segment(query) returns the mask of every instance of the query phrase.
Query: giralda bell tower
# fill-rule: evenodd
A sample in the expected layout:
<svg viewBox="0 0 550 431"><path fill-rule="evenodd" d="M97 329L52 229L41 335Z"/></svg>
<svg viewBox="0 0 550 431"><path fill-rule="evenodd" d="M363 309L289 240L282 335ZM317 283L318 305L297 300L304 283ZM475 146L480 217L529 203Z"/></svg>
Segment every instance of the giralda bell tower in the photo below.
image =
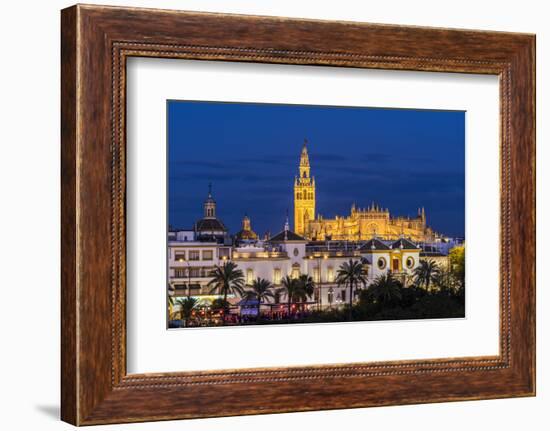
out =
<svg viewBox="0 0 550 431"><path fill-rule="evenodd" d="M315 178L310 176L310 166L307 148L307 140L304 140L300 158L299 171L299 176L295 178L294 191L294 231L299 235L309 237L308 226L308 222L315 219Z"/></svg>

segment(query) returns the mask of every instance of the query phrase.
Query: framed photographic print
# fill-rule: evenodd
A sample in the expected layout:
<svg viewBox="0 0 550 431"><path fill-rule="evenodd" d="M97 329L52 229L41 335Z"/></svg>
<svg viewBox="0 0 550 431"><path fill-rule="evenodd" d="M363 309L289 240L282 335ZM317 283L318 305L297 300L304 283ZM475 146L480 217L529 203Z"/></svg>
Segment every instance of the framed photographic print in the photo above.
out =
<svg viewBox="0 0 550 431"><path fill-rule="evenodd" d="M79 5L62 11L62 420L78 425L330 409L535 395L535 98L534 35Z"/></svg>

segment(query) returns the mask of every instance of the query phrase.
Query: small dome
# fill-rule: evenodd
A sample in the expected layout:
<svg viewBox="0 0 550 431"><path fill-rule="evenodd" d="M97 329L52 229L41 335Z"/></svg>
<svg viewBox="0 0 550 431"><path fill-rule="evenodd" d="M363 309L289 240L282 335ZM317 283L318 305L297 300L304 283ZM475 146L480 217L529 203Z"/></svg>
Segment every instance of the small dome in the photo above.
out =
<svg viewBox="0 0 550 431"><path fill-rule="evenodd" d="M196 232L202 232L223 231L227 231L227 229L222 222L218 219L204 218L196 222Z"/></svg>
<svg viewBox="0 0 550 431"><path fill-rule="evenodd" d="M252 230L251 225L250 219L249 217L245 215L242 222L242 228L238 233L237 231L236 238L238 240L256 240L258 239L258 235Z"/></svg>

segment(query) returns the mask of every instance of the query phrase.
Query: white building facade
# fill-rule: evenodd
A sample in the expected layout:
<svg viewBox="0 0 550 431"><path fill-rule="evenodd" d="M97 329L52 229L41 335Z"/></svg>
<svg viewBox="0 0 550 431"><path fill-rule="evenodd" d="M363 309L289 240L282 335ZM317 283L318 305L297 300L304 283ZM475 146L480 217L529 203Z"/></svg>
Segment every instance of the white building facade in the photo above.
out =
<svg viewBox="0 0 550 431"><path fill-rule="evenodd" d="M420 248L406 239L390 242L373 239L361 244L332 242L310 243L287 228L268 240L240 246L229 246L216 242L192 241L170 241L168 253L169 257L169 283L175 291L175 296L189 295L212 301L217 296L207 284L211 280L210 271L228 261L234 262L243 273L246 285L251 285L256 278L266 279L272 284L274 293L281 288L284 277L298 278L302 274L310 275L315 285L315 295L303 305L309 307L327 308L340 306L349 303L349 286L338 285L336 281L339 269L345 262L358 261L362 263L366 274L366 287L378 277L390 272L406 285L420 261ZM266 304L261 307L265 311L283 306L288 302L283 289L276 297L272 304ZM233 296L228 299L234 306L241 298Z"/></svg>

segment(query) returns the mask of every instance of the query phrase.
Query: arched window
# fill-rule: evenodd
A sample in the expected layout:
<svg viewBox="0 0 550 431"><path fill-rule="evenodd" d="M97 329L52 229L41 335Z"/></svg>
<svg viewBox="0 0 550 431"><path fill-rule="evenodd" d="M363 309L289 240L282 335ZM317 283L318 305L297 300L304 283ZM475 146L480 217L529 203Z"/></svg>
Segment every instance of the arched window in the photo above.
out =
<svg viewBox="0 0 550 431"><path fill-rule="evenodd" d="M327 281L329 282L333 282L334 280L334 268L329 266L327 269Z"/></svg>
<svg viewBox="0 0 550 431"><path fill-rule="evenodd" d="M320 273L320 269L318 266L313 268L313 278L316 283L321 283L321 278L320 280L321 275Z"/></svg>
<svg viewBox="0 0 550 431"><path fill-rule="evenodd" d="M254 279L254 272L252 268L248 268L246 271L246 283L250 285L253 283Z"/></svg>
<svg viewBox="0 0 550 431"><path fill-rule="evenodd" d="M273 278L273 284L276 285L280 285L281 283L281 270L280 268L276 268L274 269Z"/></svg>

